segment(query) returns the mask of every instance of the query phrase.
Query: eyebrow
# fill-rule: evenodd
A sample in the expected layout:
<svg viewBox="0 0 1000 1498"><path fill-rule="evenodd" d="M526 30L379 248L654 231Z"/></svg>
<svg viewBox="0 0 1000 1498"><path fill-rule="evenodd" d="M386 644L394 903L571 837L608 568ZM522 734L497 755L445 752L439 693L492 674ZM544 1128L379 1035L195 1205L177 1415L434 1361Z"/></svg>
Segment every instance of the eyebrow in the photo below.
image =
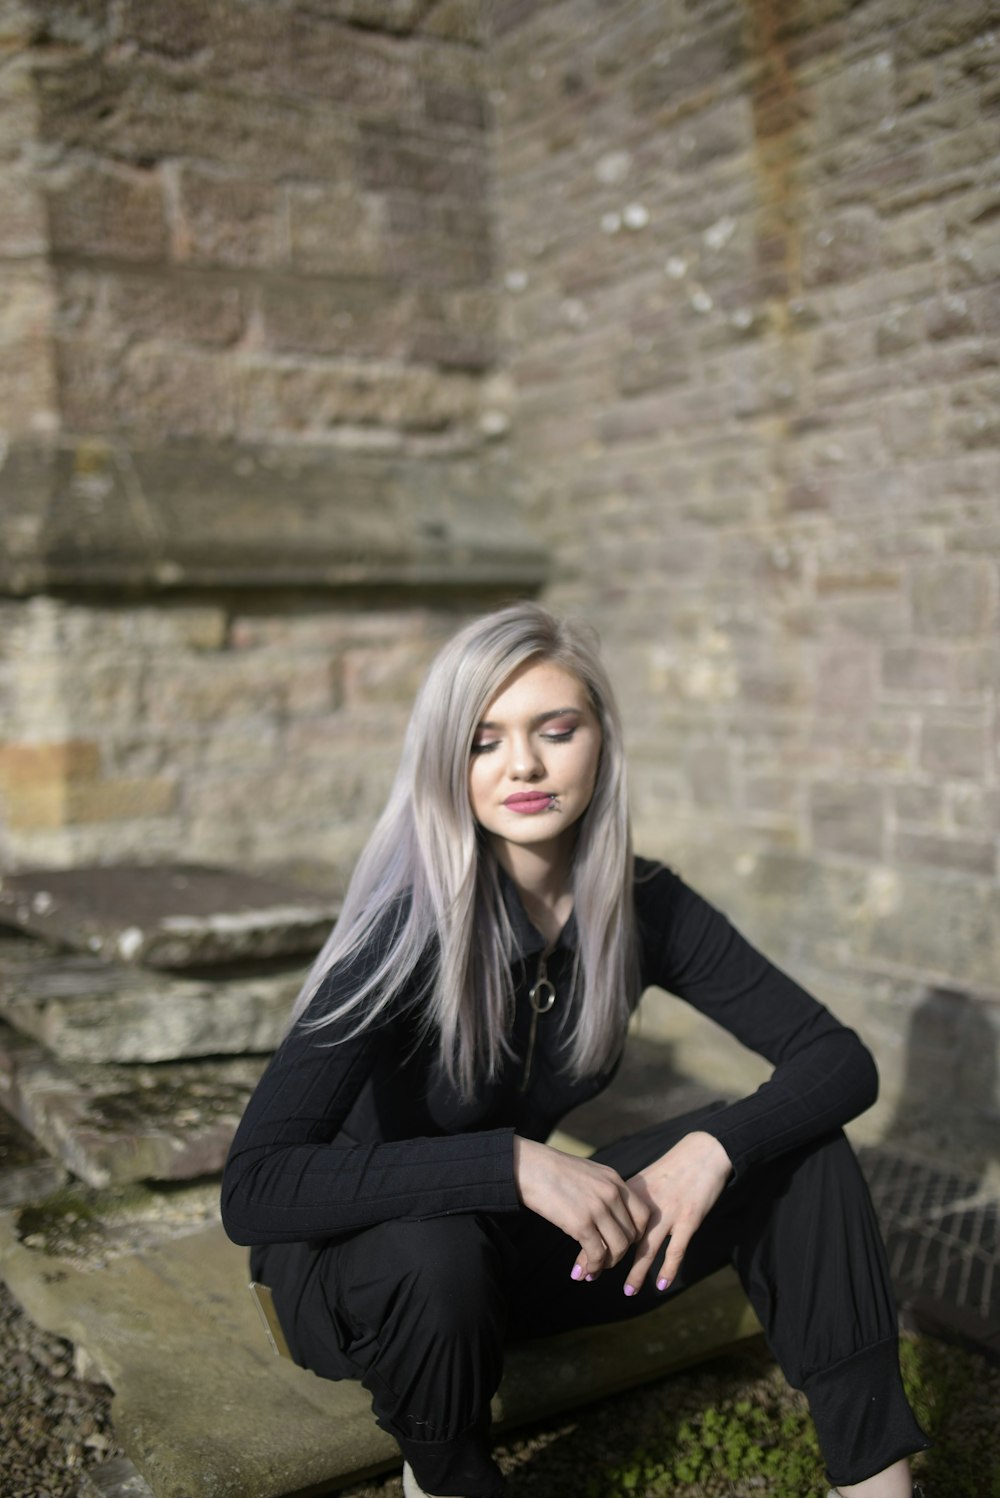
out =
<svg viewBox="0 0 1000 1498"><path fill-rule="evenodd" d="M552 720L570 715L582 716L585 710L580 707L572 706L545 712L537 715L529 721L536 726ZM477 729L499 729L504 725L488 720L482 720L477 725Z"/></svg>

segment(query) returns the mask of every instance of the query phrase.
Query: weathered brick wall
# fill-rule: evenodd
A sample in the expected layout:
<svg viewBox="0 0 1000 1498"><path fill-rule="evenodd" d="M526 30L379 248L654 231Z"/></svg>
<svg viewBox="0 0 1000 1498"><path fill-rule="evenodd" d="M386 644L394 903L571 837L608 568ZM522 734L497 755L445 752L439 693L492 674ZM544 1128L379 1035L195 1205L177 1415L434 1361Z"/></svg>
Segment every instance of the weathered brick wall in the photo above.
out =
<svg viewBox="0 0 1000 1498"><path fill-rule="evenodd" d="M336 0L277 4L267 0L44 0L4 7L0 25L0 430L0 501L17 509L6 539L26 549L37 572L54 544L69 556L55 589L0 600L0 859L5 867L134 856L211 858L244 863L324 860L346 870L384 798L414 685L437 643L471 607L460 560L444 589L416 591L388 501L373 522L391 555L377 589L297 593L260 547L237 587L226 587L222 513L241 544L240 478L267 472L283 454L273 499L276 560L294 526L282 522L295 486L295 453L302 453L313 484L294 517L323 506L323 445L330 451L328 536L335 549L338 528L379 494L379 455L385 455L385 482L427 512L428 533L447 530L448 514L391 469L392 460L474 455L504 433L503 385L491 379L496 354L482 17L476 0ZM203 496L205 544L221 584L185 585L184 567L161 562L163 515L143 484L161 451L180 485ZM104 554L120 543L104 524L114 498L132 533L122 589L109 588ZM29 477L57 449L67 474L30 493L13 473L13 452ZM369 461L363 490L343 470L345 448ZM149 538L152 561L137 583L134 552ZM90 537L75 564L66 538Z"/></svg>
<svg viewBox="0 0 1000 1498"><path fill-rule="evenodd" d="M236 867L332 865L341 883L365 840L388 792L412 695L434 650L465 616L441 607L332 608L321 600L300 599L296 606L163 600L128 606L38 597L26 603L0 603L0 660L4 705L20 734L0 747L0 785L7 808L1 856L4 866L70 866L89 861L174 859L229 863Z"/></svg>
<svg viewBox="0 0 1000 1498"><path fill-rule="evenodd" d="M635 799L641 846L676 863L874 1042L883 1071L883 1122L899 1100L945 1094L983 1116L998 1117L1000 921L996 863L1000 820L996 750L998 559L1000 552L1000 11L976 0L845 0L565 3L541 7L503 0L493 8L497 224L504 360L518 393L510 447L526 510L560 559L556 601L585 611L601 627L620 682L636 771ZM673 1009L649 1016L676 1039L680 1058L729 1085L745 1074L733 1050Z"/></svg>
<svg viewBox="0 0 1000 1498"><path fill-rule="evenodd" d="M122 4L53 2L25 8L28 47L18 72L18 98L34 126L18 143L32 166L18 207L25 222L6 249L17 258L26 237L47 235L54 285L54 350L61 424L66 430L136 435L397 441L406 433L451 435L476 429L481 403L480 376L493 359L494 315L486 158L487 111L477 5L460 0L444 5L273 4L262 0L128 0Z"/></svg>

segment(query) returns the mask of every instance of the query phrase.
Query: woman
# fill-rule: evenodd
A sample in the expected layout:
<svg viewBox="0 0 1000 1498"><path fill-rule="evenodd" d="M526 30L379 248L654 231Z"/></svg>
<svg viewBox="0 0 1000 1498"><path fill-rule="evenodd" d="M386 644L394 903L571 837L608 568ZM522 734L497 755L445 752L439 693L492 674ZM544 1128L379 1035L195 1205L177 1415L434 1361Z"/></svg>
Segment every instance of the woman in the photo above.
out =
<svg viewBox="0 0 1000 1498"><path fill-rule="evenodd" d="M491 1498L504 1488L489 1448L489 1404L501 1376L505 1341L640 1315L725 1264L734 1263L787 1378L807 1392L832 1484L856 1498L910 1498L909 1454L927 1445L900 1387L894 1303L870 1198L840 1126L872 1104L878 1080L860 1039L764 957L669 868L632 857L620 724L609 681L588 631L526 602L478 620L457 634L434 661L414 707L394 790L352 877L341 917L301 992L288 1033L256 1089L230 1151L223 1183L223 1220L231 1239L251 1246L251 1276L269 1286L294 1360L328 1378L359 1378L371 1394L377 1419L402 1447L405 1493ZM620 1061L629 1017L645 987L655 983L684 998L775 1064L772 1078L748 1098L670 1120L580 1160L545 1145L560 1118L608 1084Z"/></svg>

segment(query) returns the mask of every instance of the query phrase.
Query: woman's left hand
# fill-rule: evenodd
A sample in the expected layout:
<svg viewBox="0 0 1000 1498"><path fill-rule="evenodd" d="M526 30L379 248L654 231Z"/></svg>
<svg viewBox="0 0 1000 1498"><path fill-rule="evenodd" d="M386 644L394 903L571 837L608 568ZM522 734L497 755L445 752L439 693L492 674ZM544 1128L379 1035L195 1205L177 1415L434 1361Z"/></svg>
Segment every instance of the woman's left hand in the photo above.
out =
<svg viewBox="0 0 1000 1498"><path fill-rule="evenodd" d="M732 1171L731 1161L723 1146L711 1135L699 1130L683 1136L667 1153L626 1181L628 1188L644 1201L650 1210L648 1223L636 1246L635 1256L625 1284L625 1294L637 1293L659 1255L668 1236L669 1243L663 1265L657 1277L657 1287L664 1290L674 1279L691 1238L719 1197Z"/></svg>

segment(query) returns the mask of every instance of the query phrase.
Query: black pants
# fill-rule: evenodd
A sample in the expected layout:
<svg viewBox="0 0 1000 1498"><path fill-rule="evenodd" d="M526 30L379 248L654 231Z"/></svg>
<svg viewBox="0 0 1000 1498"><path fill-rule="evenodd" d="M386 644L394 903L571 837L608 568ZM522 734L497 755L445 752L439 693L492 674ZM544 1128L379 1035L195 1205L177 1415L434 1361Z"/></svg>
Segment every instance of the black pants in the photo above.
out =
<svg viewBox="0 0 1000 1498"><path fill-rule="evenodd" d="M490 1455L489 1406L501 1377L507 1341L640 1316L726 1264L733 1263L788 1382L806 1393L832 1484L857 1483L928 1444L906 1401L899 1374L896 1313L884 1250L867 1188L849 1143L839 1130L755 1170L728 1186L689 1244L681 1269L667 1292L658 1292L653 1272L634 1298L622 1293L631 1255L589 1284L569 1279L579 1245L529 1210L514 1214L468 1214L387 1222L323 1249L287 1243L252 1250L253 1276L269 1284L294 1358L323 1377L359 1379L371 1394L377 1422L395 1437L422 1487L431 1494L490 1498L503 1492L503 1480ZM654 1160L705 1117L701 1109L615 1143L594 1155L626 1178Z"/></svg>

